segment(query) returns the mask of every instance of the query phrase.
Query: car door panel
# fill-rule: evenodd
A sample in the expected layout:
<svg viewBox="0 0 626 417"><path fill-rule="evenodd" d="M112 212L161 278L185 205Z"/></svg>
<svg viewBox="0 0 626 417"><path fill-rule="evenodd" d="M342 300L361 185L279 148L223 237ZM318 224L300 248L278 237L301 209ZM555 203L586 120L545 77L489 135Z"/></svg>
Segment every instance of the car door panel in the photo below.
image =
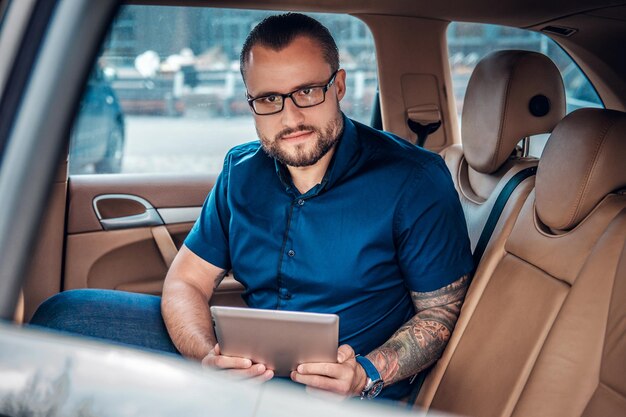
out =
<svg viewBox="0 0 626 417"><path fill-rule="evenodd" d="M160 295L164 279L170 264L198 216L203 202L215 181L214 177L205 175L173 176L124 174L126 175L83 175L70 177L64 281L63 289L92 288L102 288ZM218 305L244 305L240 295L244 288L229 275L224 280L217 290L211 303Z"/></svg>
<svg viewBox="0 0 626 417"><path fill-rule="evenodd" d="M24 321L29 321L36 309L43 301L61 290L63 263L65 217L67 194L67 163L66 158L62 158L50 191L50 195L45 207L45 213L38 231L37 239L31 254L31 258L25 278L22 284L22 290L24 302L24 310L22 314Z"/></svg>
<svg viewBox="0 0 626 417"><path fill-rule="evenodd" d="M94 198L103 195L126 195L135 196L145 200L157 209L170 208L201 207L215 180L214 176L204 175L169 175L147 174L125 174L121 175L79 175L70 177L68 224L67 229L68 235L104 230L93 207ZM127 210L127 201L119 201L107 209L122 216Z"/></svg>

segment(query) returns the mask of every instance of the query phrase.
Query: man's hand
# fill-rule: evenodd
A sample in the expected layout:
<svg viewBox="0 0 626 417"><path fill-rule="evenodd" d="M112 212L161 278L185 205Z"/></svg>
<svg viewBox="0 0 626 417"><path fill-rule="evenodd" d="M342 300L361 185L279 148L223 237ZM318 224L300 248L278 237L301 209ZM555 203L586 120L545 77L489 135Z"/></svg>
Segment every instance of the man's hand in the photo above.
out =
<svg viewBox="0 0 626 417"><path fill-rule="evenodd" d="M310 363L300 364L295 371L291 372L291 379L296 382L306 385L308 391L322 390L332 392L343 397L359 396L367 381L367 377L362 367L356 362L354 350L348 345L343 345L338 348L337 359L337 363Z"/></svg>
<svg viewBox="0 0 626 417"><path fill-rule="evenodd" d="M269 380L274 376L274 372L270 369L266 369L265 365L261 364L255 364L249 359L245 358L225 356L220 353L219 345L217 343L212 350L202 359L202 365L204 366L227 371L229 375L239 379L249 379L256 382L265 382Z"/></svg>

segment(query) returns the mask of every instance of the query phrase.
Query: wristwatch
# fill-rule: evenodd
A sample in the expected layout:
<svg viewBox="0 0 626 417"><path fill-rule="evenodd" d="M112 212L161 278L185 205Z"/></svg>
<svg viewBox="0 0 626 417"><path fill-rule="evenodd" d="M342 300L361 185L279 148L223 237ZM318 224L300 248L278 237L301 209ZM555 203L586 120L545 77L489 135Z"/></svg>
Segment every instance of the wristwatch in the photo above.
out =
<svg viewBox="0 0 626 417"><path fill-rule="evenodd" d="M384 385L384 382L381 377L380 374L374 365L368 358L363 356L357 355L355 360L364 368L367 378L367 382L360 395L360 399L372 399L379 395Z"/></svg>

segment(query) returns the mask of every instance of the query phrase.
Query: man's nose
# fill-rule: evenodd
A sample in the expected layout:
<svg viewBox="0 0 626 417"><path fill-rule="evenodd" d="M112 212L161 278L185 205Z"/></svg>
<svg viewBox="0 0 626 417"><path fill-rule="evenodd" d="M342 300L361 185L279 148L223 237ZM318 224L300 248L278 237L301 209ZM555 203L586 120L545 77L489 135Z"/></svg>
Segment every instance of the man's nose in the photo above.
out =
<svg viewBox="0 0 626 417"><path fill-rule="evenodd" d="M281 113L281 120L283 125L287 127L295 127L304 122L304 115L302 109L296 106L292 98L290 97L285 99L284 107Z"/></svg>

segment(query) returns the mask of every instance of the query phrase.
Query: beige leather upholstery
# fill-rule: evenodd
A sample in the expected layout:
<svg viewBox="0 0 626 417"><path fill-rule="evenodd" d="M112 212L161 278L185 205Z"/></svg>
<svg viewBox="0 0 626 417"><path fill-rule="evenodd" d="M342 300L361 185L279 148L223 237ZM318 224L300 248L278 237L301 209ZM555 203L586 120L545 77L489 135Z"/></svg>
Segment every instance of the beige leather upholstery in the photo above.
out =
<svg viewBox="0 0 626 417"><path fill-rule="evenodd" d="M521 158L513 157L506 161L500 169L493 174L483 174L473 170L465 160L462 145L454 145L445 149L441 154L451 172L454 184L457 190L466 220L472 251L474 250L490 213L498 196L510 178L523 169L537 165L537 160L533 158ZM506 205L516 207L518 212L521 207L521 203L532 189L534 184L534 176L523 181L514 191ZM498 238L495 230L492 239ZM506 217L502 216L500 221L506 221Z"/></svg>
<svg viewBox="0 0 626 417"><path fill-rule="evenodd" d="M471 76L464 100L462 119L462 139L466 158L470 166L478 172L490 174L499 169L519 141L526 136L549 132L562 118L565 113L565 97L562 79L558 70L549 58L539 53L524 51L499 51L486 56L476 67ZM534 116L528 108L534 96L545 96L549 103L549 111L544 116Z"/></svg>
<svg viewBox="0 0 626 417"><path fill-rule="evenodd" d="M552 229L567 230L579 223L606 194L619 188L626 184L626 161L622 158L626 148L626 122L621 112L598 109L582 109L568 115L569 122L559 125L555 135L571 138L569 140L547 145L544 153L550 164L539 164L537 191L537 211L542 222Z"/></svg>
<svg viewBox="0 0 626 417"><path fill-rule="evenodd" d="M612 191L626 186L623 163L617 168L595 168L626 160L626 114L602 110L590 111L577 111L563 120L550 138L539 167L535 189L527 198L510 231L502 231L503 245L493 245L479 266L456 329L444 354L427 379L417 401L419 406L472 416L613 416L626 414L626 321L624 247L626 239L626 195ZM574 185L564 186L569 190L578 190L581 184L595 189L568 196L568 207L588 207L581 215L561 224L568 229L557 230L545 224L542 218L560 218L562 207L548 204L553 198L564 198L566 192L556 186L572 177ZM583 129L582 125L599 127L600 131ZM558 195L553 197L546 192L551 188ZM594 152L598 148L611 150Z"/></svg>
<svg viewBox="0 0 626 417"><path fill-rule="evenodd" d="M451 173L463 207L473 251L495 202L502 189L511 177L521 170L537 164L537 159L511 156L518 142L525 137L541 133L549 133L565 113L565 103L563 85L558 69L547 57L533 52L523 51L500 51L487 56L477 66L469 82L466 94L462 121L463 145L452 145L441 152ZM541 117L534 116L529 109L529 100L538 95L544 95L551 104L547 114ZM527 196L533 186L534 178L529 178L515 190L508 204L521 208L520 202Z"/></svg>
<svg viewBox="0 0 626 417"><path fill-rule="evenodd" d="M523 169L537 165L537 159L511 156L519 140L531 135L550 132L565 113L565 101L562 81L558 70L547 57L532 52L518 51L502 51L487 56L477 66L470 80L466 94L463 115L463 146L455 145L445 149L442 153L457 189L466 219L472 250L474 250L485 224L498 196L510 178ZM489 279L505 256L505 242L523 205L534 186L534 177L530 177L517 187L509 198L487 247L477 275L474 279L466 299L462 315L445 352L421 392L417 404L427 408L435 398L439 382L465 332L483 294L499 290L500 283L494 283L488 290ZM538 95L544 95L550 103L550 109L544 117L538 117L529 111L529 100ZM543 314L554 314L555 305L547 302L533 312L539 317ZM483 374L483 369L470 369L471 363L464 372L479 381ZM539 299L546 294L542 288L535 293ZM478 309L479 320L490 320ZM507 313L513 316L520 310L512 309ZM514 264L503 267L515 271ZM446 398L444 386L440 398ZM499 329L506 333L507 328ZM510 373L512 379L516 374Z"/></svg>
<svg viewBox="0 0 626 417"><path fill-rule="evenodd" d="M626 245L622 253L620 263L616 272L609 312L608 321L605 333L603 353L601 360L599 379L595 390L583 413L583 417L623 415L626 413L626 303Z"/></svg>

